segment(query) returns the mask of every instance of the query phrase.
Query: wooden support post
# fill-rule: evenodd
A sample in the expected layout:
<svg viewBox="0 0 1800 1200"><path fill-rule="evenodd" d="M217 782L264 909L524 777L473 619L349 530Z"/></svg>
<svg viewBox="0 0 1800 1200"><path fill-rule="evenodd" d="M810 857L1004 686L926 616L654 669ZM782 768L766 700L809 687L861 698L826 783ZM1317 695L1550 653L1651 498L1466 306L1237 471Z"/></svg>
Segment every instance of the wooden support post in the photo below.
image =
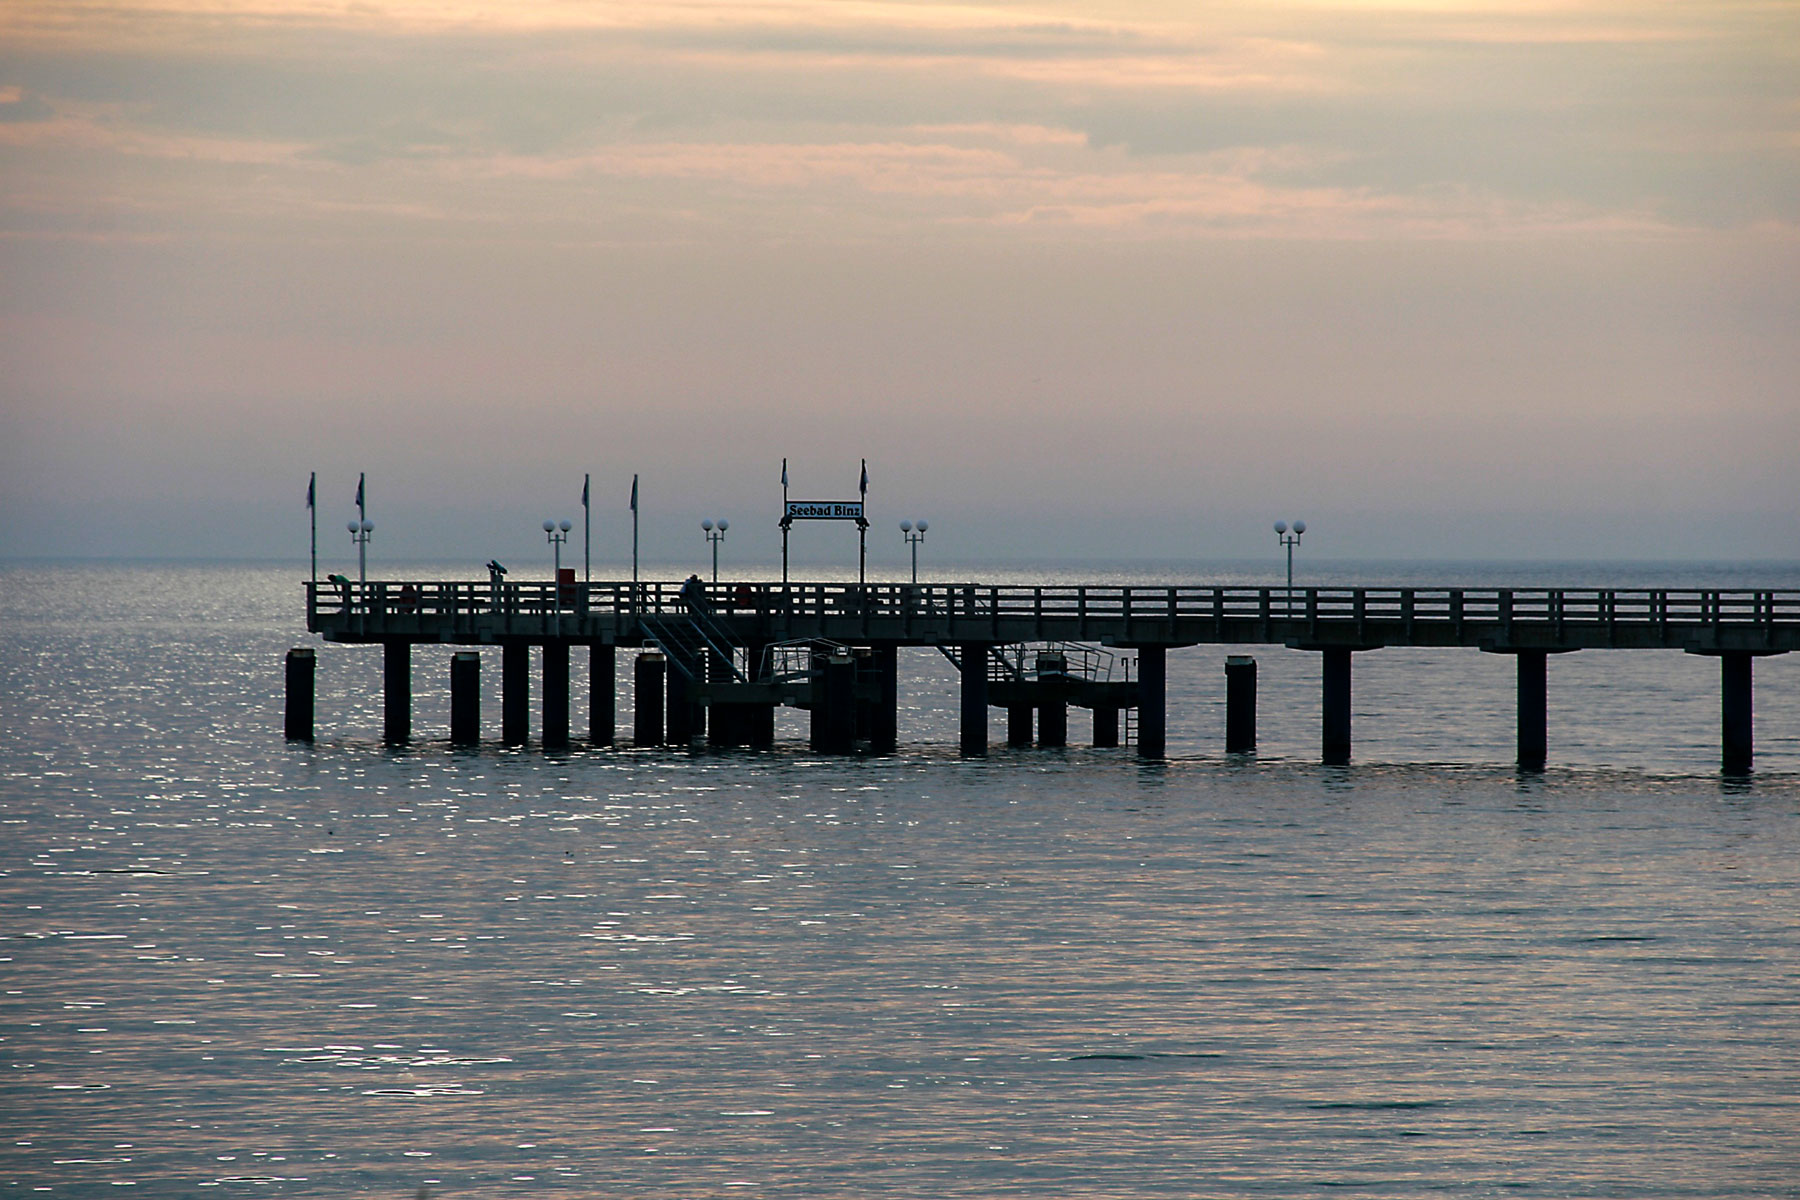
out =
<svg viewBox="0 0 1800 1200"><path fill-rule="evenodd" d="M1066 657L1060 653L1041 653L1036 657L1035 670L1038 687L1038 745L1042 748L1061 748L1067 746L1067 724Z"/></svg>
<svg viewBox="0 0 1800 1200"><path fill-rule="evenodd" d="M1330 647L1323 650L1322 711L1322 758L1327 765L1346 765L1350 762L1352 738L1352 696L1351 649L1343 647Z"/></svg>
<svg viewBox="0 0 1800 1200"><path fill-rule="evenodd" d="M293 648L288 651L285 662L285 737L289 740L312 742L314 738L314 722L316 679L316 654L313 648Z"/></svg>
<svg viewBox="0 0 1800 1200"><path fill-rule="evenodd" d="M883 643L874 648L875 664L879 695L871 738L870 752L877 754L892 754L897 751L898 737L898 647L893 643Z"/></svg>
<svg viewBox="0 0 1800 1200"><path fill-rule="evenodd" d="M478 744L480 736L480 654L473 651L460 651L453 653L450 666L450 740L453 745L466 746Z"/></svg>
<svg viewBox="0 0 1800 1200"><path fill-rule="evenodd" d="M609 746L614 743L616 734L616 648L613 644L590 644L589 679L589 742L596 746Z"/></svg>
<svg viewBox="0 0 1800 1200"><path fill-rule="evenodd" d="M529 682L530 644L520 641L505 641L502 646L502 741L509 746L523 746L528 739L529 721Z"/></svg>
<svg viewBox="0 0 1800 1200"><path fill-rule="evenodd" d="M1517 768L1523 772L1541 772L1546 768L1547 756L1547 652L1540 650L1522 650L1517 652Z"/></svg>
<svg viewBox="0 0 1800 1200"><path fill-rule="evenodd" d="M1753 716L1753 656L1746 652L1730 651L1720 655L1721 679L1722 772L1728 775L1748 775L1752 769L1754 753Z"/></svg>
<svg viewBox="0 0 1800 1200"><path fill-rule="evenodd" d="M410 643L404 640L396 639L383 642L384 667L384 740L391 744L405 743L411 737L411 678Z"/></svg>
<svg viewBox="0 0 1800 1200"><path fill-rule="evenodd" d="M1093 744L1097 748L1115 748L1119 746L1120 734L1119 708L1109 705L1096 705L1093 710L1094 725Z"/></svg>
<svg viewBox="0 0 1800 1200"><path fill-rule="evenodd" d="M639 746L653 746L662 744L664 728L663 715L667 661L664 655L655 651L648 651L638 655L634 665L634 743Z"/></svg>
<svg viewBox="0 0 1800 1200"><path fill-rule="evenodd" d="M1138 755L1145 759L1163 759L1166 755L1166 648L1162 646L1143 646L1139 651Z"/></svg>
<svg viewBox="0 0 1800 1200"><path fill-rule="evenodd" d="M1228 754L1254 754L1257 741L1257 663L1253 657L1241 655L1227 656L1225 668L1226 680L1226 718L1225 749Z"/></svg>
<svg viewBox="0 0 1800 1200"><path fill-rule="evenodd" d="M543 695L542 699L543 745L546 749L566 749L570 742L570 643L560 639L544 643L542 654Z"/></svg>
<svg viewBox="0 0 1800 1200"><path fill-rule="evenodd" d="M991 645L987 642L967 642L961 646L960 751L964 757L985 757L988 752L988 664Z"/></svg>

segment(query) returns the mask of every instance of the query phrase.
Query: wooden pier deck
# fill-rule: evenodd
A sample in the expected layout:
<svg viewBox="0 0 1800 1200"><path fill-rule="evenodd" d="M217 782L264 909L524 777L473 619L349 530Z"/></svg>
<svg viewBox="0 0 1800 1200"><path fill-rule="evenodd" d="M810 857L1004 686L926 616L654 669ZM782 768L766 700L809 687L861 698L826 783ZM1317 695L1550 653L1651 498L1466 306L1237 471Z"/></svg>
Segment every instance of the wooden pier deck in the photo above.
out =
<svg viewBox="0 0 1800 1200"><path fill-rule="evenodd" d="M1800 591L1693 589L1516 589L1153 587L1042 587L940 584L757 583L707 586L704 604L710 617L742 643L802 639L906 645L1067 641L1117 646L1282 645L1297 648L1467 647L1488 650L1678 649L1696 653L1783 653L1800 649ZM649 644L641 619L682 619L690 612L679 582L578 584L415 581L372 581L365 585L307 584L307 628L332 642L492 644L515 639L629 646Z"/></svg>
<svg viewBox="0 0 1800 1200"><path fill-rule="evenodd" d="M1096 745L1117 745L1122 711L1141 756L1160 759L1166 746L1166 653L1180 647L1278 645L1321 653L1322 754L1328 764L1350 760L1352 654L1387 647L1460 647L1512 655L1518 663L1518 763L1523 770L1542 770L1547 754L1547 658L1581 650L1676 650L1720 658L1722 768L1733 775L1751 769L1753 659L1800 649L1800 590L1125 586L1002 586L977 584L738 583L706 586L669 582L345 581L306 584L307 629L332 642L384 646L385 736L395 742L410 737L411 649L416 645L497 646L503 651L503 741L520 745L527 739L530 647L542 646L543 741L547 748L569 744L570 648L589 646L590 742L612 743L617 649L645 648L634 665L636 742L685 745L699 735L723 745L770 743L775 705L795 705L812 711L815 747L827 752L895 750L898 646L937 646L956 664L961 676L960 746L965 755L987 753L989 705L1008 709L1008 742L1029 743L1035 711L1038 745L1063 745L1070 704L1093 710ZM479 737L479 658L465 652L452 674L453 741ZM1242 656L1228 698L1228 739L1234 751L1254 747L1255 662ZM313 652L295 651L289 662L289 735L310 738ZM1086 660L1085 646L1134 650L1136 672L1125 681L1069 669L1067 650Z"/></svg>

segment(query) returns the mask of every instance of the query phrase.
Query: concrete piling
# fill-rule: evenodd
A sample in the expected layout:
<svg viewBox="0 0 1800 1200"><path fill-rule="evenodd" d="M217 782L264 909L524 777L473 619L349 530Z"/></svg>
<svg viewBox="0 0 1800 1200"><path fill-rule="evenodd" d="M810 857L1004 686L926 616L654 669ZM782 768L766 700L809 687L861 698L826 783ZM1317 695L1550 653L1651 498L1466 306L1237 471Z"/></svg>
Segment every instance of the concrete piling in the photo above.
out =
<svg viewBox="0 0 1800 1200"><path fill-rule="evenodd" d="M506 641L502 647L502 741L508 746L521 746L527 742L529 729L529 682L530 646L523 641Z"/></svg>
<svg viewBox="0 0 1800 1200"><path fill-rule="evenodd" d="M590 644L589 665L589 743L596 746L609 746L614 744L616 727L616 648L613 644Z"/></svg>
<svg viewBox="0 0 1800 1200"><path fill-rule="evenodd" d="M634 717L633 740L636 746L654 746L662 744L664 729L663 715L667 661L664 655L654 650L638 654L634 664Z"/></svg>
<svg viewBox="0 0 1800 1200"><path fill-rule="evenodd" d="M1257 740L1257 663L1253 657L1242 655L1227 656L1225 667L1226 681L1226 753L1231 754L1248 754L1255 752Z"/></svg>
<svg viewBox="0 0 1800 1200"><path fill-rule="evenodd" d="M1547 761L1547 652L1540 650L1522 650L1517 652L1517 768L1523 772L1543 772Z"/></svg>
<svg viewBox="0 0 1800 1200"><path fill-rule="evenodd" d="M1007 746L1012 747L1022 747L1032 745L1035 713L1022 682L1014 682L1015 691L1007 710Z"/></svg>
<svg viewBox="0 0 1800 1200"><path fill-rule="evenodd" d="M464 746L478 744L480 736L480 654L473 651L453 652L450 667L451 703L450 708L450 739L453 745Z"/></svg>
<svg viewBox="0 0 1800 1200"><path fill-rule="evenodd" d="M667 721L665 729L665 744L683 747L690 746L694 738L704 732L704 725L700 708L695 702L689 676L682 668L682 664L671 658L665 676Z"/></svg>
<svg viewBox="0 0 1800 1200"><path fill-rule="evenodd" d="M1159 645L1139 647L1138 755L1144 759L1163 759L1166 755L1166 648Z"/></svg>
<svg viewBox="0 0 1800 1200"><path fill-rule="evenodd" d="M1350 762L1352 741L1352 650L1344 647L1326 647L1322 653L1322 758L1326 765L1346 765Z"/></svg>
<svg viewBox="0 0 1800 1200"><path fill-rule="evenodd" d="M405 743L411 737L411 671L410 642L394 639L383 642L384 716L384 740L391 744Z"/></svg>
<svg viewBox="0 0 1800 1200"><path fill-rule="evenodd" d="M292 648L287 653L285 663L285 737L290 740L310 742L314 741L314 724L316 681L316 654L313 648Z"/></svg>
<svg viewBox="0 0 1800 1200"><path fill-rule="evenodd" d="M1037 655L1035 665L1038 693L1038 733L1037 744L1042 748L1061 748L1067 746L1067 694L1065 683L1067 668L1066 656L1062 653L1046 652Z"/></svg>
<svg viewBox="0 0 1800 1200"><path fill-rule="evenodd" d="M968 642L962 644L960 651L961 679L959 746L964 757L985 757L988 752L988 666L991 645L986 642Z"/></svg>
<svg viewBox="0 0 1800 1200"><path fill-rule="evenodd" d="M855 659L848 653L842 651L814 659L814 667L811 718L811 749L822 754L848 754L853 752L856 730L855 689Z"/></svg>
<svg viewBox="0 0 1800 1200"><path fill-rule="evenodd" d="M878 697L871 734L870 749L873 754L893 754L898 749L898 647L891 643L885 643L874 648L874 669L877 677Z"/></svg>
<svg viewBox="0 0 1800 1200"><path fill-rule="evenodd" d="M542 651L543 695L542 700L542 741L545 749L566 749L570 743L570 642L561 639L545 642Z"/></svg>
<svg viewBox="0 0 1800 1200"><path fill-rule="evenodd" d="M1093 744L1096 748L1115 748L1119 746L1120 738L1119 708L1111 705L1096 705L1093 709L1093 719L1094 723Z"/></svg>
<svg viewBox="0 0 1800 1200"><path fill-rule="evenodd" d="M1749 652L1733 652L1721 653L1721 703L1722 771L1728 775L1748 775L1752 769L1754 754L1753 713L1753 657Z"/></svg>

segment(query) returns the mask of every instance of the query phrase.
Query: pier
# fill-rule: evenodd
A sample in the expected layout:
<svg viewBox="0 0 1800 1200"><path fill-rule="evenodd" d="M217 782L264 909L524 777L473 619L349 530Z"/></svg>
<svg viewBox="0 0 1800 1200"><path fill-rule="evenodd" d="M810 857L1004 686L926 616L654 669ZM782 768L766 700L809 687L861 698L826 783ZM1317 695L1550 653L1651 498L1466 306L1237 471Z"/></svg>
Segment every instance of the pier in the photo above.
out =
<svg viewBox="0 0 1800 1200"><path fill-rule="evenodd" d="M571 744L571 650L588 647L589 744L610 745L615 739L614 691L619 649L633 650L634 743L772 745L776 706L808 710L813 748L824 753L895 752L899 646L936 647L962 676L958 745L965 756L988 753L990 708L1005 710L1008 745L1066 745L1070 707L1091 712L1094 746L1119 746L1122 720L1141 758L1165 755L1167 654L1193 646L1282 646L1320 654L1322 760L1349 762L1354 655L1386 647L1457 647L1515 657L1518 675L1518 766L1542 771L1550 746L1547 714L1550 656L1585 650L1678 650L1720 659L1721 769L1741 775L1753 764L1753 660L1800 649L1800 590L1504 589L1002 586L947 584L393 581L307 583L307 628L330 642L384 647L384 738L399 743L411 737L411 655L417 645L502 647L502 741L517 745L529 739L530 646L542 647L541 743L548 749ZM1255 662L1234 654L1226 666L1227 752L1247 753L1255 746ZM463 652L452 657L452 741L479 739L479 658ZM287 736L311 738L315 658L301 649L287 663Z"/></svg>

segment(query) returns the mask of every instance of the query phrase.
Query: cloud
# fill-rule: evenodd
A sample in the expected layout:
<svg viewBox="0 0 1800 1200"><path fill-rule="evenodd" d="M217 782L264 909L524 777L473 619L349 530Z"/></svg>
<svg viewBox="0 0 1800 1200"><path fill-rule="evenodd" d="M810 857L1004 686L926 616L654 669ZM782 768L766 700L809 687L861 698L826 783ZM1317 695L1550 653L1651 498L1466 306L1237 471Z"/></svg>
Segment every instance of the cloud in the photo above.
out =
<svg viewBox="0 0 1800 1200"><path fill-rule="evenodd" d="M46 122L55 115L53 108L39 96L28 93L18 86L0 87L0 123Z"/></svg>

